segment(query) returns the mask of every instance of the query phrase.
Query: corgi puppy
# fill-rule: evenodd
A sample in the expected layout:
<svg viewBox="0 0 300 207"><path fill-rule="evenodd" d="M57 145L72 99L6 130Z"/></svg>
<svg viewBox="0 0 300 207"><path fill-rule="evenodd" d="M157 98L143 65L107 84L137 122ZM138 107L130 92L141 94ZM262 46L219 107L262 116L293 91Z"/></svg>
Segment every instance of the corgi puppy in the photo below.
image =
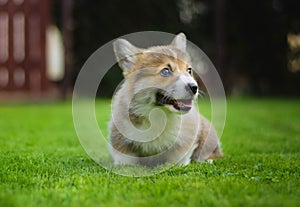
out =
<svg viewBox="0 0 300 207"><path fill-rule="evenodd" d="M166 163L182 165L187 165L193 160L200 163L201 162L223 156L220 145L219 139L210 123L204 117L199 114L196 102L199 91L197 83L193 77L193 70L190 57L186 50L186 37L182 32L175 37L170 45L155 46L144 49L136 47L124 39L117 39L114 43L114 52L119 65L123 71L125 80L113 98L112 109L112 117L109 125L110 131L110 150L115 164L139 164L145 166L155 166Z"/></svg>

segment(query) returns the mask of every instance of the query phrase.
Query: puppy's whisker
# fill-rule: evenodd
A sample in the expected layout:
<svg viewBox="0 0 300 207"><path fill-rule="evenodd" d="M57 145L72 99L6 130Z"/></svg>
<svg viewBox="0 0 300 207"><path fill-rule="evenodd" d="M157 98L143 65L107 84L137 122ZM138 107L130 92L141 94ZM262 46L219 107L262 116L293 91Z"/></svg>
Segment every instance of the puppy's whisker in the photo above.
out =
<svg viewBox="0 0 300 207"><path fill-rule="evenodd" d="M198 96L200 96L200 98L203 98L206 93L203 91L199 89L198 92Z"/></svg>

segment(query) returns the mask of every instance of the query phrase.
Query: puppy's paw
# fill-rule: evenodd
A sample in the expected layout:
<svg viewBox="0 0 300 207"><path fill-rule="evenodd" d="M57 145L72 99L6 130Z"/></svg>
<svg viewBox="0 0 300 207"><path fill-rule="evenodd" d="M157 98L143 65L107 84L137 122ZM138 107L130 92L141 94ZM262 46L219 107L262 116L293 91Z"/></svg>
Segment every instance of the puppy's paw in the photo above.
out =
<svg viewBox="0 0 300 207"><path fill-rule="evenodd" d="M211 164L213 164L214 159L213 161L213 159L210 159L206 160L206 163Z"/></svg>

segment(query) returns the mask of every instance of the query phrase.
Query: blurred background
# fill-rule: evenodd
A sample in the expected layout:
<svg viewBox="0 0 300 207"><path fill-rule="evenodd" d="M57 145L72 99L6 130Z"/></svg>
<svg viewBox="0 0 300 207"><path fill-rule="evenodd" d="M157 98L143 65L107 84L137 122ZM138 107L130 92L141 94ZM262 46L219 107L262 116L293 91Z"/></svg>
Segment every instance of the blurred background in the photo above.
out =
<svg viewBox="0 0 300 207"><path fill-rule="evenodd" d="M128 1L114 0L0 0L0 101L15 100L50 100L70 97L77 75L84 63L92 53L104 44L120 36L130 33L142 31L161 31L176 34L183 31L191 42L196 44L207 54L214 64L220 75L228 96L300 96L300 0L246 0L242 1L236 0L132 0ZM101 85L108 89L100 93L98 97L111 97L116 85L122 78L120 68L109 72L105 77Z"/></svg>

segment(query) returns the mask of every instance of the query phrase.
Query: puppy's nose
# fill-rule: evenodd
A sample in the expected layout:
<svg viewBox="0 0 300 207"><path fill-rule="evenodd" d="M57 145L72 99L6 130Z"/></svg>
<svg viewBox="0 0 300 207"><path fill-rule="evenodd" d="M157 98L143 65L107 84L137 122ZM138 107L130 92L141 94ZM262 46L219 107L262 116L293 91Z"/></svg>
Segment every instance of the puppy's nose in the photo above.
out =
<svg viewBox="0 0 300 207"><path fill-rule="evenodd" d="M193 83L188 83L188 86L194 95L195 93L196 95L198 88L197 84Z"/></svg>

